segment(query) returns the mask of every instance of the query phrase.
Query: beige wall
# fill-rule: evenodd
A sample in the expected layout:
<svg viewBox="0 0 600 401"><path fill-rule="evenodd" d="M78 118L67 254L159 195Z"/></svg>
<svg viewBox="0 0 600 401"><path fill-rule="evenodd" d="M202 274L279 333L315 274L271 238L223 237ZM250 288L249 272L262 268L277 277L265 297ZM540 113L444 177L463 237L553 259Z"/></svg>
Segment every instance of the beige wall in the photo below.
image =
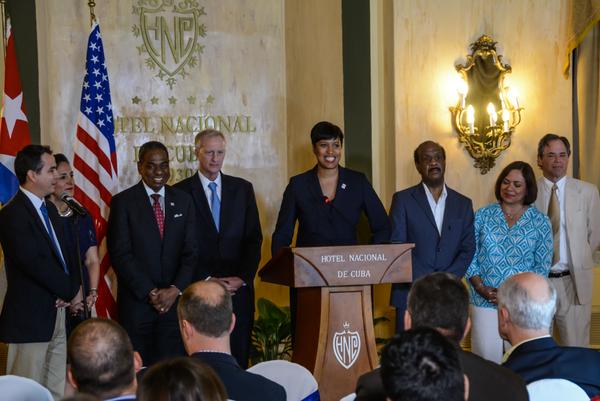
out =
<svg viewBox="0 0 600 401"><path fill-rule="evenodd" d="M417 182L418 178L412 159L412 150L422 141L432 139L441 143L447 149L447 184L472 198L476 209L493 200L493 185L501 168L513 160L524 160L535 166L536 143L543 134L552 131L571 137L571 82L564 79L561 72L565 48L563 44L566 0L542 1L535 0L483 2L476 0L450 0L443 2L427 0L418 2L394 1L394 25L396 157L396 189L402 189ZM452 128L448 109L454 96L450 83L455 73L454 64L466 62L466 54L470 53L469 45L483 34L487 34L497 41L498 52L504 56L503 61L514 68L510 80L520 93L520 102L525 108L522 122L517 128L510 148L497 161L497 166L486 175L480 175L479 170L472 167L473 161L457 140Z"/></svg>

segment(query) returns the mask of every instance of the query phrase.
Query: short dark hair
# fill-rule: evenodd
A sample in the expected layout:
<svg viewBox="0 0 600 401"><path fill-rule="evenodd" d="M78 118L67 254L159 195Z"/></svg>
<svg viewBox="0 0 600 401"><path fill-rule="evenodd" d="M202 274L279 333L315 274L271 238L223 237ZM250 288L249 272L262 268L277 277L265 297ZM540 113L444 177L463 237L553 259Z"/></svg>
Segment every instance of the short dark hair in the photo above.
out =
<svg viewBox="0 0 600 401"><path fill-rule="evenodd" d="M538 158L542 158L544 149L551 141L558 140L562 141L566 149L569 156L571 155L571 149L569 140L566 137L551 133L548 133L541 138L538 144L538 148L537 153Z"/></svg>
<svg viewBox="0 0 600 401"><path fill-rule="evenodd" d="M180 357L160 362L149 368L143 377L138 388L137 395L137 401L223 401L227 399L225 388L215 372L208 365L189 357Z"/></svg>
<svg viewBox="0 0 600 401"><path fill-rule="evenodd" d="M523 201L524 205L530 205L534 203L537 198L537 194L538 190L534 172L531 166L527 163L523 161L516 161L509 164L502 170L497 179L495 186L495 196L498 201L501 201L501 186L503 181L512 170L517 170L521 172L524 178L526 189L526 193Z"/></svg>
<svg viewBox="0 0 600 401"><path fill-rule="evenodd" d="M227 333L231 325L232 317L232 298L225 286L216 281L209 281L196 284L204 286L215 285L219 293L217 298L209 299L200 291L196 291L194 283L186 289L179 300L177 308L179 319L188 321L196 331L210 337L216 338L221 337Z"/></svg>
<svg viewBox="0 0 600 401"><path fill-rule="evenodd" d="M340 127L332 123L325 121L321 121L314 125L314 126L311 130L311 139L312 145L314 145L321 140L340 139L340 143L343 144L344 135Z"/></svg>
<svg viewBox="0 0 600 401"><path fill-rule="evenodd" d="M419 145L414 151L413 155L414 161L415 163L419 163L420 151L421 153L422 148L428 145L432 144L440 148L442 153L443 158L444 160L446 159L446 155L445 150L439 143L429 140L427 140Z"/></svg>
<svg viewBox="0 0 600 401"><path fill-rule="evenodd" d="M457 344L461 341L467 323L469 312L469 295L467 289L459 279L451 273L441 272L436 272L423 277L415 281L410 290L408 298L408 311L410 315L413 328L426 327L443 330L444 335L449 338Z"/></svg>
<svg viewBox="0 0 600 401"><path fill-rule="evenodd" d="M393 401L435 401L439 400L464 401L464 378L458 354L458 348L454 345L440 333L430 328L418 328L405 331L397 335L384 347L381 358L381 375L386 395Z"/></svg>
<svg viewBox="0 0 600 401"><path fill-rule="evenodd" d="M166 147L163 143L156 141L148 141L141 146L139 150L138 157L139 162L141 163L143 162L147 152L158 149L162 150L166 153L168 158L168 151Z"/></svg>
<svg viewBox="0 0 600 401"><path fill-rule="evenodd" d="M52 155L52 151L49 146L30 144L21 149L17 154L15 158L14 165L15 175L16 175L20 185L26 184L27 172L31 170L38 174L40 173L43 167L43 163L41 159L43 154L48 154Z"/></svg>
<svg viewBox="0 0 600 401"><path fill-rule="evenodd" d="M64 154L60 153L55 153L54 156L55 162L57 166L62 163L65 163L70 164L69 160L68 159Z"/></svg>
<svg viewBox="0 0 600 401"><path fill-rule="evenodd" d="M69 338L67 351L73 377L80 392L91 394L102 399L114 397L132 384L135 374L132 344L125 330L113 320L94 318L85 321L77 326Z"/></svg>

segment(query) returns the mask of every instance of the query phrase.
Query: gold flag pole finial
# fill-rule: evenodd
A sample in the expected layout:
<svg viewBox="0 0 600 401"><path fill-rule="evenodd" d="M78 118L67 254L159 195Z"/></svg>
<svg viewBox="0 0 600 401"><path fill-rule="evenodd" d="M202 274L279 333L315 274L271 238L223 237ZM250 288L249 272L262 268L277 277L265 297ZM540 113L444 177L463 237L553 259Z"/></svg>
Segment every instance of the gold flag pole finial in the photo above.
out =
<svg viewBox="0 0 600 401"><path fill-rule="evenodd" d="M88 3L88 5L90 9L90 25L93 25L96 20L96 17L94 12L94 8L96 4L94 0L89 0Z"/></svg>

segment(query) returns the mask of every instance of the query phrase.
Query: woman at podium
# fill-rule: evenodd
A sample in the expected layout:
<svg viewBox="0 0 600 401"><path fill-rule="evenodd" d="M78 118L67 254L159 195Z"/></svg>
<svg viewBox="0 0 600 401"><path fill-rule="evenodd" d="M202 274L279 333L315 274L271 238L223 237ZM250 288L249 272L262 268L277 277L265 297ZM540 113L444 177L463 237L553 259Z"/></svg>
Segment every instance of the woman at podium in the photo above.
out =
<svg viewBox="0 0 600 401"><path fill-rule="evenodd" d="M291 178L284 192L275 230L272 237L272 256L275 256L280 249L291 245L296 221L298 221L298 229L296 247L344 245L357 245L357 227L361 213L365 213L368 219L373 243L389 242L391 227L387 214L382 203L364 174L339 165L343 143L343 133L339 127L329 122L323 121L316 124L311 131L311 140L317 163L314 168Z"/></svg>

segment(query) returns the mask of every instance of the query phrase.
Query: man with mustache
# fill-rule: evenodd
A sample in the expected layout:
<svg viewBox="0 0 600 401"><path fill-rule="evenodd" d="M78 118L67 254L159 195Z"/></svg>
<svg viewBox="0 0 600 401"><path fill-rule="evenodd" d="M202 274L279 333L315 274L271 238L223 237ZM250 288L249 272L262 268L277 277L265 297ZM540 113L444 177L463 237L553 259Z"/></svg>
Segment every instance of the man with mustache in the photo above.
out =
<svg viewBox="0 0 600 401"><path fill-rule="evenodd" d="M459 277L463 276L473 257L475 249L473 221L474 217L471 200L446 186L444 180L446 158L444 149L437 143L430 141L425 141L414 150L414 160L416 168L422 178L421 183L394 194L390 211L392 226L391 242L396 243L416 243L412 255L413 280L438 271L450 272ZM404 331L403 318L407 303L407 296L411 284L393 284L390 304L396 307L396 332Z"/></svg>

